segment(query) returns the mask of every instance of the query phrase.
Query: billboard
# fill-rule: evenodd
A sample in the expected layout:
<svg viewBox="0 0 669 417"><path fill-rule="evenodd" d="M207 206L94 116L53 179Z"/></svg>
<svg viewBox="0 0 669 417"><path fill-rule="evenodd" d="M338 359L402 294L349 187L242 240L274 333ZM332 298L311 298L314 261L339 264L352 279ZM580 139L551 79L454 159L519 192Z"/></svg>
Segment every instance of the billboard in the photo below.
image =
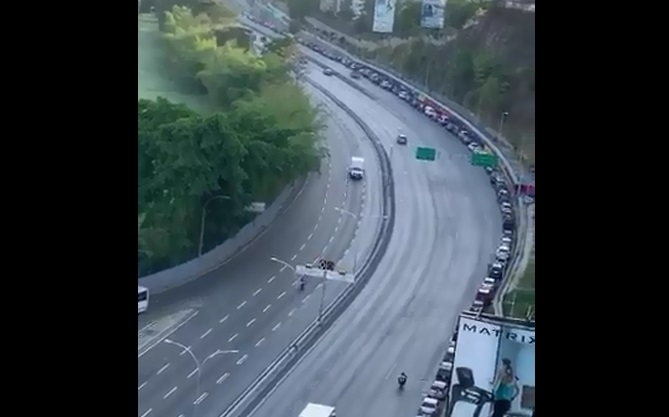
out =
<svg viewBox="0 0 669 417"><path fill-rule="evenodd" d="M372 31L379 33L392 33L393 31L395 12L395 4L396 0L375 0L375 5Z"/></svg>
<svg viewBox="0 0 669 417"><path fill-rule="evenodd" d="M501 417L510 414L532 416L534 409L535 373L535 333L534 324L496 317L478 316L463 312L460 318L452 372L450 403L445 417Z"/></svg>
<svg viewBox="0 0 669 417"><path fill-rule="evenodd" d="M424 28L443 28L444 24L444 15L446 3L446 0L422 0L421 26Z"/></svg>

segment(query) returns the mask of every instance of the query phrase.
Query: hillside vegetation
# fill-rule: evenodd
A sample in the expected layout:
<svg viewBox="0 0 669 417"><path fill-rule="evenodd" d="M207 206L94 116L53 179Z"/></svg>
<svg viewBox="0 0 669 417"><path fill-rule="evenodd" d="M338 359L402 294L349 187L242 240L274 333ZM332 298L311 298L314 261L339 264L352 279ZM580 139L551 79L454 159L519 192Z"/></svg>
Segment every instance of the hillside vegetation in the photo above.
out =
<svg viewBox="0 0 669 417"><path fill-rule="evenodd" d="M421 2L398 0L393 35L371 33L373 0L367 1L364 15L356 20L351 20L350 13L343 11L336 16L330 13L323 13L306 5L297 7L308 0L291 0L288 4L294 8L297 15L311 16L348 36L322 30L322 26L312 25L315 29L351 51L379 64L390 68L435 94L445 96L470 110L493 129L498 129L502 113L509 112L501 132L527 160L534 162L535 94L535 13L505 8L502 2L480 2L464 0L448 0L445 27L439 30L428 30L420 27Z"/></svg>

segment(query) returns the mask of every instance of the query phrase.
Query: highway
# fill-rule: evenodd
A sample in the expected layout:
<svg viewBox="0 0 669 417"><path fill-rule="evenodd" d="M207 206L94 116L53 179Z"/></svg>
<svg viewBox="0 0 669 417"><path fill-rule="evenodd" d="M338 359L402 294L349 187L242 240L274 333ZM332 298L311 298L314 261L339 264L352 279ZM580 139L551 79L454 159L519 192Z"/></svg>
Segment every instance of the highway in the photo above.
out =
<svg viewBox="0 0 669 417"><path fill-rule="evenodd" d="M311 262L320 256L340 262L340 266L352 270L356 260L361 262L374 240L380 221L381 182L375 154L364 134L350 118L333 109L334 105L315 89L308 89L314 100L324 104L323 109L327 118L326 138L330 156L325 160L320 174L311 175L302 191L279 218L247 249L220 268L193 282L152 298L149 313L140 317L138 324L138 416L192 416L197 402L197 414L201 416L223 410L317 315L323 288L318 280L308 279L305 292L298 292L292 269L270 261L272 255L293 265ZM348 182L346 170L352 155L364 156L368 175L363 182ZM326 303L335 298L347 285L340 282L327 282ZM202 364L199 378L194 360L178 346L164 342L165 338L188 346ZM238 351L215 356L203 361L219 349ZM349 214L335 209L345 209Z"/></svg>
<svg viewBox="0 0 669 417"><path fill-rule="evenodd" d="M457 140L392 95L364 80L359 81L376 99L368 97L337 78L317 73L312 77L363 118L380 138L391 156L396 190L397 213L394 231L387 253L365 289L324 336L251 415L257 416L296 417L308 401L337 406L337 415L346 416L376 415L404 417L415 415L423 393L432 381L440 358L444 354L459 312L470 304L477 287L484 276L501 231L500 217L493 192L482 169L469 166L467 149ZM416 145L432 146L439 150L436 162L419 161L414 158ZM402 370L408 374L408 382L403 392L397 390L396 377ZM398 131L407 134L410 144L406 147L394 144ZM344 75L351 72L340 65L313 54Z"/></svg>

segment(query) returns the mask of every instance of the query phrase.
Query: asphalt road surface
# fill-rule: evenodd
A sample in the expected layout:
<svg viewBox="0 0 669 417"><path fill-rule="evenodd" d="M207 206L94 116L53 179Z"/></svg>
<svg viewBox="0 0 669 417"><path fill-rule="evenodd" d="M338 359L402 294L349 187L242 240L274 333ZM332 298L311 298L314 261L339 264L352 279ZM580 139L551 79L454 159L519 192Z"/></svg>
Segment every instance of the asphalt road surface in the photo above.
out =
<svg viewBox="0 0 669 417"><path fill-rule="evenodd" d="M269 260L273 255L293 265L311 262L320 257L342 261L338 264L351 271L356 260L362 260L373 242L379 224L381 181L374 151L358 126L318 92L312 89L313 99L323 102L328 125L326 133L329 151L320 175L314 174L292 204L253 245L220 268L189 284L152 298L149 313L141 317L138 326L138 416L192 416L197 404L197 416L219 413L317 316L323 289L319 280L308 280L305 292L298 292L292 270ZM363 182L350 182L346 170L352 155L365 156L368 174ZM328 282L324 298L326 305L348 285L340 282ZM189 354L177 346L164 342L165 338L187 345L201 364L200 373ZM219 349L239 352L222 354L204 360ZM334 208L342 208L352 214L347 214Z"/></svg>
<svg viewBox="0 0 669 417"><path fill-rule="evenodd" d="M432 382L438 364L445 351L459 312L469 305L482 278L501 232L500 217L493 192L483 169L469 166L467 149L458 141L395 97L363 80L358 81L372 92L376 100L367 97L337 78L320 75L313 77L363 118L382 140L391 156L395 178L397 205L396 223L388 251L368 285L326 334L254 412L253 416L296 417L308 401L336 406L340 416L361 416L366 415L407 417L415 414L423 394ZM438 150L438 160L433 162L417 161L414 156L416 145L432 146ZM408 374L408 383L402 392L397 390L396 377L402 370ZM394 144L399 131L409 137L408 147ZM328 65L344 75L350 71L326 59Z"/></svg>

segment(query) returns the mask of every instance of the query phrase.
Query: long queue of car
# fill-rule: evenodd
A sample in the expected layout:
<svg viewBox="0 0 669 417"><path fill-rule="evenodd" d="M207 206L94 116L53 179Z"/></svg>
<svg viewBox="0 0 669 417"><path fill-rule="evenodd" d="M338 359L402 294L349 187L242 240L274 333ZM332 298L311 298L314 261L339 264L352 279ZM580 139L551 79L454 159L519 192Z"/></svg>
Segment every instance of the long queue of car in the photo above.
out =
<svg viewBox="0 0 669 417"><path fill-rule="evenodd" d="M455 118L448 111L419 92L412 90L390 78L360 63L331 51L314 42L302 42L301 43L333 61L338 62L350 69L350 78L356 80L362 77L397 96L433 122L439 124L456 137L473 153L482 152L489 152L480 137ZM494 189L502 218L503 233L491 262L488 266L488 271L480 285L470 309L472 311L481 311L490 306L508 269L514 249L516 224L512 194L514 190L510 188L503 174L496 168L486 167L485 170ZM446 353L440 364L434 380L422 401L416 417L436 417L442 412L448 401L457 333L452 338ZM397 136L397 144L406 145L408 140L404 133ZM332 68L325 67L323 73L330 76L336 74Z"/></svg>

